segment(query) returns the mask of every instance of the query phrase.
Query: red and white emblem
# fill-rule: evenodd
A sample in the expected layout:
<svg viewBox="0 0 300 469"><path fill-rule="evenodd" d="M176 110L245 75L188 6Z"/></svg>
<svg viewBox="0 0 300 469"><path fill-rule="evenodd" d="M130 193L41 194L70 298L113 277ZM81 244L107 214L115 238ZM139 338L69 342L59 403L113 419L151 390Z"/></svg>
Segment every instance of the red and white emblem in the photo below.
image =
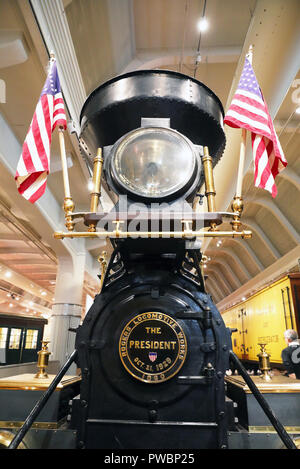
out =
<svg viewBox="0 0 300 469"><path fill-rule="evenodd" d="M154 362L157 358L157 353L155 352L149 352L149 358L151 362Z"/></svg>

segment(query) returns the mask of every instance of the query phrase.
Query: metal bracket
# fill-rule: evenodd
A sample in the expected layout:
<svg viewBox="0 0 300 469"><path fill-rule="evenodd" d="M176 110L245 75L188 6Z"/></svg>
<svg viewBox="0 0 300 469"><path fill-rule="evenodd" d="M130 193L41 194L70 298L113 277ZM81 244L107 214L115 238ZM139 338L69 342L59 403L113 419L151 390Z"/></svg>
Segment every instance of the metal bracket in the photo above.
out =
<svg viewBox="0 0 300 469"><path fill-rule="evenodd" d="M179 376L177 379L177 384L190 385L205 385L209 384L206 376Z"/></svg>
<svg viewBox="0 0 300 469"><path fill-rule="evenodd" d="M201 320L205 318L206 317L202 311L198 312L194 311L183 311L175 314L175 317L178 319L194 319L196 320L201 319Z"/></svg>

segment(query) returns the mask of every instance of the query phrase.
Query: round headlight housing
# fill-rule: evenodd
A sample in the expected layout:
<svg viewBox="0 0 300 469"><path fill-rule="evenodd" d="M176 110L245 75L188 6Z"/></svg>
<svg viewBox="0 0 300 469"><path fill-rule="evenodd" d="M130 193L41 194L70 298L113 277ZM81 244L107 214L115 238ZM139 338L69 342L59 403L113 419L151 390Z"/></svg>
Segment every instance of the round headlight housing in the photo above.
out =
<svg viewBox="0 0 300 469"><path fill-rule="evenodd" d="M190 141L181 134L174 130L169 128L155 127L144 127L131 132L124 137L121 141L117 142L112 155L111 166L112 175L115 182L125 190L135 196L155 200L175 195L193 183L197 169L197 156L194 148Z"/></svg>

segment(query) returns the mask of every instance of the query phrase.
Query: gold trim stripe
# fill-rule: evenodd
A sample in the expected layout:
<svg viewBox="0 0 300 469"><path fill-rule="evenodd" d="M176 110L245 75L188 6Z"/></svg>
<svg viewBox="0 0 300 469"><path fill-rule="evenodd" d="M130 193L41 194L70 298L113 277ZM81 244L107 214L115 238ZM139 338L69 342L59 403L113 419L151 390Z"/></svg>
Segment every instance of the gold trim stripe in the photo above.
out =
<svg viewBox="0 0 300 469"><path fill-rule="evenodd" d="M57 422L34 422L31 427L31 428L36 429L57 429L61 427L67 420L66 416L64 418ZM24 421L0 421L0 428L20 428L24 423Z"/></svg>
<svg viewBox="0 0 300 469"><path fill-rule="evenodd" d="M252 433L277 433L273 426L249 426L249 432ZM285 430L289 433L300 433L300 426L284 426Z"/></svg>

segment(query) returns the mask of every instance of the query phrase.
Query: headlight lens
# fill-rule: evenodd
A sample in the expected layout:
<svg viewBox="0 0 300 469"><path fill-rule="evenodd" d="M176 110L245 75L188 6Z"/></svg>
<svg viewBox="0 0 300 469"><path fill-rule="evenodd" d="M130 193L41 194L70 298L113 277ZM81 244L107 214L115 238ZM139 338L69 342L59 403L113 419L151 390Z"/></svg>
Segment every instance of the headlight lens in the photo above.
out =
<svg viewBox="0 0 300 469"><path fill-rule="evenodd" d="M191 179L194 173L196 165L196 159L193 147L186 138L172 129L164 128L148 128L146 127L132 132L123 139L117 147L112 159L112 170L114 175L118 182L128 190L140 196L152 198L158 198L165 197L178 191L186 185Z"/></svg>

